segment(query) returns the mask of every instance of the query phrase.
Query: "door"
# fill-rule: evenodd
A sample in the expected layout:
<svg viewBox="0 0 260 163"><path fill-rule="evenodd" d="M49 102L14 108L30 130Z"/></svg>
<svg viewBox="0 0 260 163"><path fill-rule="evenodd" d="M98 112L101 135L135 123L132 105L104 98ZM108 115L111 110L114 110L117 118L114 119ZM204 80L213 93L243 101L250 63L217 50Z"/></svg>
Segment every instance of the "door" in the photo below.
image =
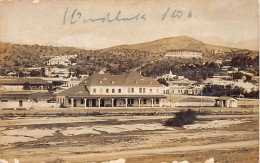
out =
<svg viewBox="0 0 260 163"><path fill-rule="evenodd" d="M100 107L104 107L104 101L105 103L104 99L101 99L100 102Z"/></svg>
<svg viewBox="0 0 260 163"><path fill-rule="evenodd" d="M74 107L78 106L77 105L77 101L78 100L74 99Z"/></svg>
<svg viewBox="0 0 260 163"><path fill-rule="evenodd" d="M23 101L21 100L19 100L19 107L23 107Z"/></svg>
<svg viewBox="0 0 260 163"><path fill-rule="evenodd" d="M114 107L118 106L117 105L117 99L114 99L113 104Z"/></svg>
<svg viewBox="0 0 260 163"><path fill-rule="evenodd" d="M96 107L96 99L92 99L92 107Z"/></svg>
<svg viewBox="0 0 260 163"><path fill-rule="evenodd" d="M86 102L86 107L89 107L89 99L87 99Z"/></svg>

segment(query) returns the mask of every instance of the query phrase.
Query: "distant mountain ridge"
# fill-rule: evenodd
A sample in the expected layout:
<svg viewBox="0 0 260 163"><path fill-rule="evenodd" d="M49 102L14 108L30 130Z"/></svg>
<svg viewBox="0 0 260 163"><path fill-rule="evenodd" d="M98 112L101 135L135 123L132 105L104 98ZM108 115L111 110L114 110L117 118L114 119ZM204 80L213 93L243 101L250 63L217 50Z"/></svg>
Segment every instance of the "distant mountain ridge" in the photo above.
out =
<svg viewBox="0 0 260 163"><path fill-rule="evenodd" d="M238 48L233 48L221 46L206 44L203 42L195 39L191 37L185 36L176 36L178 37L173 37L160 39L148 42L130 45L121 45L103 49L104 50L123 49L132 49L146 51L152 53L163 53L167 51L167 50L178 49L200 50L202 51L211 50L222 50L224 51L233 49L237 49Z"/></svg>
<svg viewBox="0 0 260 163"><path fill-rule="evenodd" d="M194 38L208 44L211 44L219 46L223 46L242 49L254 50L259 51L259 41L258 39L248 40L241 41L237 42L228 42L223 39L219 37L213 36L191 36Z"/></svg>

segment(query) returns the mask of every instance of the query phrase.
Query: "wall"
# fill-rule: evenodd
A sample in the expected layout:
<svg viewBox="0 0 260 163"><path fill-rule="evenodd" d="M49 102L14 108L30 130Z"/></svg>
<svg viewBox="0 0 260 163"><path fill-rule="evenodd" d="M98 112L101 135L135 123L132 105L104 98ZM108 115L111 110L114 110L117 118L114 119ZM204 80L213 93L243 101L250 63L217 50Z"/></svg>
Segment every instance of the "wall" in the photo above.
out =
<svg viewBox="0 0 260 163"><path fill-rule="evenodd" d="M163 94L163 90L167 89L163 87L141 87L131 86L127 87L117 86L90 86L89 88L90 94L95 94L106 95L118 95L131 94L135 95L146 94L153 95ZM139 88L145 88L145 93L139 93ZM109 89L109 93L106 93L106 89ZM115 93L112 93L112 89L115 89ZM132 88L134 88L134 93L131 93L132 92ZM128 88L130 88L130 92L129 94L128 92ZM93 92L94 89L96 89L96 93ZM121 89L121 93L118 92L119 89ZM152 93L150 93L150 89L152 89ZM102 93L101 91L100 89L102 89Z"/></svg>
<svg viewBox="0 0 260 163"><path fill-rule="evenodd" d="M6 108L24 108L28 109L32 107L33 106L33 102L31 100L23 99L14 99L16 100L12 99L2 98L0 102L0 107L1 109ZM22 104L22 106L19 106L19 101L23 101ZM4 100L8 100L8 102L1 102Z"/></svg>

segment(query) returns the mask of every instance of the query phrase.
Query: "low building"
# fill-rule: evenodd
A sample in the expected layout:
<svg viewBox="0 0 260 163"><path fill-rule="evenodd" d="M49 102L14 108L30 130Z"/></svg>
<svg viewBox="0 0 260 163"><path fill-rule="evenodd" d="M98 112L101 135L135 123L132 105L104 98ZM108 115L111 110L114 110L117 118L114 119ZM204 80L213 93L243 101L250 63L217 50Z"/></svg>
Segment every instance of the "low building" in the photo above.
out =
<svg viewBox="0 0 260 163"><path fill-rule="evenodd" d="M170 50L166 52L165 56L168 57L173 57L188 58L202 58L202 53L201 51L193 50L188 50L184 49L180 50L179 49L177 50Z"/></svg>
<svg viewBox="0 0 260 163"><path fill-rule="evenodd" d="M38 93L31 91L1 91L0 94L0 109L5 110L27 110L33 108L45 108L56 107L55 99L53 95L46 93ZM52 102L53 100L54 98L54 103Z"/></svg>
<svg viewBox="0 0 260 163"><path fill-rule="evenodd" d="M32 108L33 104L33 100L30 97L30 93L32 92L24 92L18 91L20 92L0 92L0 108L4 110L26 110Z"/></svg>
<svg viewBox="0 0 260 163"><path fill-rule="evenodd" d="M226 96L222 96L216 99L216 106L221 107L229 107L227 108L237 107L238 105L238 100L235 98Z"/></svg>
<svg viewBox="0 0 260 163"><path fill-rule="evenodd" d="M81 82L82 82L83 79L73 78L68 78L67 87L70 87L68 88L76 86Z"/></svg>
<svg viewBox="0 0 260 163"><path fill-rule="evenodd" d="M192 88L190 87L191 85L197 83L194 81L190 81L189 79L183 78L185 79L181 79L173 81L168 82L169 84L169 92L173 94L188 94L188 90Z"/></svg>
<svg viewBox="0 0 260 163"><path fill-rule="evenodd" d="M31 90L43 91L47 91L48 89L49 83L46 81L40 78L25 78L7 77L2 77L4 78L0 78L0 90L11 91Z"/></svg>
<svg viewBox="0 0 260 163"><path fill-rule="evenodd" d="M145 77L136 72L133 71L126 74L120 75L112 75L105 73L98 73L94 74L84 81L78 85L68 89L58 94L57 95L56 101L60 106L69 107L162 107L162 100L166 98L164 94L166 91L166 87L154 79L153 78Z"/></svg>

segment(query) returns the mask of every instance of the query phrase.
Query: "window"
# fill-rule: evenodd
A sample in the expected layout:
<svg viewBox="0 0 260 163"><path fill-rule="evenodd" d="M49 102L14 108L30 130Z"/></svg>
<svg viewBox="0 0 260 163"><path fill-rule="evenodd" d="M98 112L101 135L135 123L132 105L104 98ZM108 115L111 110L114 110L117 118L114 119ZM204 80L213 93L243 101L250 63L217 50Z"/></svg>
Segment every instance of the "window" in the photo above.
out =
<svg viewBox="0 0 260 163"><path fill-rule="evenodd" d="M128 88L128 93L130 93L130 88Z"/></svg>
<svg viewBox="0 0 260 163"><path fill-rule="evenodd" d="M146 99L143 99L143 103L146 104Z"/></svg>
<svg viewBox="0 0 260 163"><path fill-rule="evenodd" d="M84 104L84 99L81 99L81 104Z"/></svg>
<svg viewBox="0 0 260 163"><path fill-rule="evenodd" d="M142 93L142 88L139 88L139 93Z"/></svg>
<svg viewBox="0 0 260 163"><path fill-rule="evenodd" d="M109 93L109 89L106 89L106 93Z"/></svg>
<svg viewBox="0 0 260 163"><path fill-rule="evenodd" d="M134 93L134 88L133 89L132 87L131 92Z"/></svg>
<svg viewBox="0 0 260 163"><path fill-rule="evenodd" d="M71 104L71 99L69 99L68 103Z"/></svg>
<svg viewBox="0 0 260 163"><path fill-rule="evenodd" d="M115 89L112 89L112 93L115 93Z"/></svg>
<svg viewBox="0 0 260 163"><path fill-rule="evenodd" d="M156 104L159 104L159 99L156 99Z"/></svg>
<svg viewBox="0 0 260 163"><path fill-rule="evenodd" d="M114 81L111 81L111 84L114 84Z"/></svg>
<svg viewBox="0 0 260 163"><path fill-rule="evenodd" d="M93 92L94 93L96 93L96 89L94 87Z"/></svg>
<svg viewBox="0 0 260 163"><path fill-rule="evenodd" d="M150 89L150 93L154 92L152 91L154 90Z"/></svg>
<svg viewBox="0 0 260 163"><path fill-rule="evenodd" d="M121 89L118 89L118 93L121 93Z"/></svg>
<svg viewBox="0 0 260 163"><path fill-rule="evenodd" d="M103 89L101 87L100 89L100 93L103 93Z"/></svg>
<svg viewBox="0 0 260 163"><path fill-rule="evenodd" d="M143 93L145 93L145 88L143 88Z"/></svg>

